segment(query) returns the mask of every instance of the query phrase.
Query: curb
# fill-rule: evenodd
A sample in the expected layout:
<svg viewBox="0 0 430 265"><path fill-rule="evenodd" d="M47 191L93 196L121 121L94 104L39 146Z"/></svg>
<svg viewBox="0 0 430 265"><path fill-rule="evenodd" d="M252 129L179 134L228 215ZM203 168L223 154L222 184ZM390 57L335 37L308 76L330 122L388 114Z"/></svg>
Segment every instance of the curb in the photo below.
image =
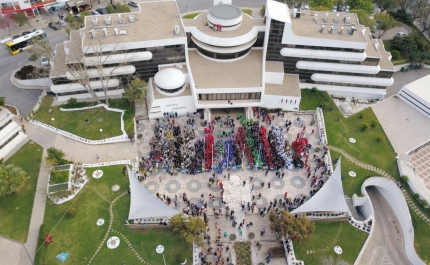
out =
<svg viewBox="0 0 430 265"><path fill-rule="evenodd" d="M48 86L29 86L23 85L16 81L15 74L20 68L18 68L13 71L10 76L10 82L16 87L22 89L40 90L48 90L51 88Z"/></svg>

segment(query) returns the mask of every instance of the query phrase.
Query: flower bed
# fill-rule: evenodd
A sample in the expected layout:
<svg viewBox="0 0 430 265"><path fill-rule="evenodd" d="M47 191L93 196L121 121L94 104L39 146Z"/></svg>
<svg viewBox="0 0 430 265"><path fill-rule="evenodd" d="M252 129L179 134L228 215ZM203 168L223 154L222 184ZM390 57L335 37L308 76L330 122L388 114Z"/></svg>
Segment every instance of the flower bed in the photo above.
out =
<svg viewBox="0 0 430 265"><path fill-rule="evenodd" d="M234 248L236 255L236 265L247 265L252 264L251 246L251 242L249 241L245 241L247 242L235 242L234 244Z"/></svg>

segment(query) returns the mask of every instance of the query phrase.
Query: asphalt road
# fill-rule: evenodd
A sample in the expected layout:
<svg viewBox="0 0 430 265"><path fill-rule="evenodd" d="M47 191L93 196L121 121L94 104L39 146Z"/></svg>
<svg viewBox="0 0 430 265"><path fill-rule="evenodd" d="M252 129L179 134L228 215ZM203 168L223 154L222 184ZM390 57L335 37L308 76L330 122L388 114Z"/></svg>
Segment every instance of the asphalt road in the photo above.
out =
<svg viewBox="0 0 430 265"><path fill-rule="evenodd" d="M6 99L6 104L17 107L21 115L25 116L32 110L43 90L33 89L25 89L15 88L10 81L10 74L16 69L24 65L33 63L27 59L30 55L26 52L12 56L7 50L0 47L2 51L0 55L0 96L5 97ZM64 32L56 31L56 32L49 28L44 29L48 36L48 40L53 48L56 43L61 43L67 38ZM40 65L40 61L35 63Z"/></svg>
<svg viewBox="0 0 430 265"><path fill-rule="evenodd" d="M404 265L411 264L406 257L404 250L404 247L402 231L396 216L389 205L375 187L369 187L366 189L372 203L375 215L373 233L363 253L362 257L358 263L358 265Z"/></svg>
<svg viewBox="0 0 430 265"><path fill-rule="evenodd" d="M385 99L396 94L400 91L403 86L414 81L430 74L430 69L422 68L424 69L416 69L410 70L406 72L398 72L394 73L393 77L394 81L394 84L389 87L387 87Z"/></svg>

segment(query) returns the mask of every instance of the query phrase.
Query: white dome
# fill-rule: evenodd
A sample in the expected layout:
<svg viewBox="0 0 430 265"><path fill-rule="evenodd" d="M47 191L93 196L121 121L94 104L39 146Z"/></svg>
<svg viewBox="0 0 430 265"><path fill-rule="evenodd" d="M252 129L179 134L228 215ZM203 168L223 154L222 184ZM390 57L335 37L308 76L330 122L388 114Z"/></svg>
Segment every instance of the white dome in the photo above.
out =
<svg viewBox="0 0 430 265"><path fill-rule="evenodd" d="M154 77L154 81L156 85L160 88L165 90L176 89L183 86L185 84L186 78L183 72L178 69L174 68L166 68L156 73Z"/></svg>

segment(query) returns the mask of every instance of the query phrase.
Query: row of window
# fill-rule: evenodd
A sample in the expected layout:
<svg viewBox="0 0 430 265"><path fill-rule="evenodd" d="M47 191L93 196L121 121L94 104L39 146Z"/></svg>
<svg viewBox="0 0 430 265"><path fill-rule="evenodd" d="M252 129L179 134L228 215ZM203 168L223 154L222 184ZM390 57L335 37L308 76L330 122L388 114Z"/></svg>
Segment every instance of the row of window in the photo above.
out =
<svg viewBox="0 0 430 265"><path fill-rule="evenodd" d="M217 53L209 51L197 46L197 50L204 55L210 58L219 59L223 60L234 59L239 58L245 55L250 51L251 47L245 50L239 52L226 54Z"/></svg>
<svg viewBox="0 0 430 265"><path fill-rule="evenodd" d="M241 100L256 99L260 99L261 97L261 93L259 92L254 92L252 93L231 93L203 94L198 94L198 99L203 101L212 100Z"/></svg>

